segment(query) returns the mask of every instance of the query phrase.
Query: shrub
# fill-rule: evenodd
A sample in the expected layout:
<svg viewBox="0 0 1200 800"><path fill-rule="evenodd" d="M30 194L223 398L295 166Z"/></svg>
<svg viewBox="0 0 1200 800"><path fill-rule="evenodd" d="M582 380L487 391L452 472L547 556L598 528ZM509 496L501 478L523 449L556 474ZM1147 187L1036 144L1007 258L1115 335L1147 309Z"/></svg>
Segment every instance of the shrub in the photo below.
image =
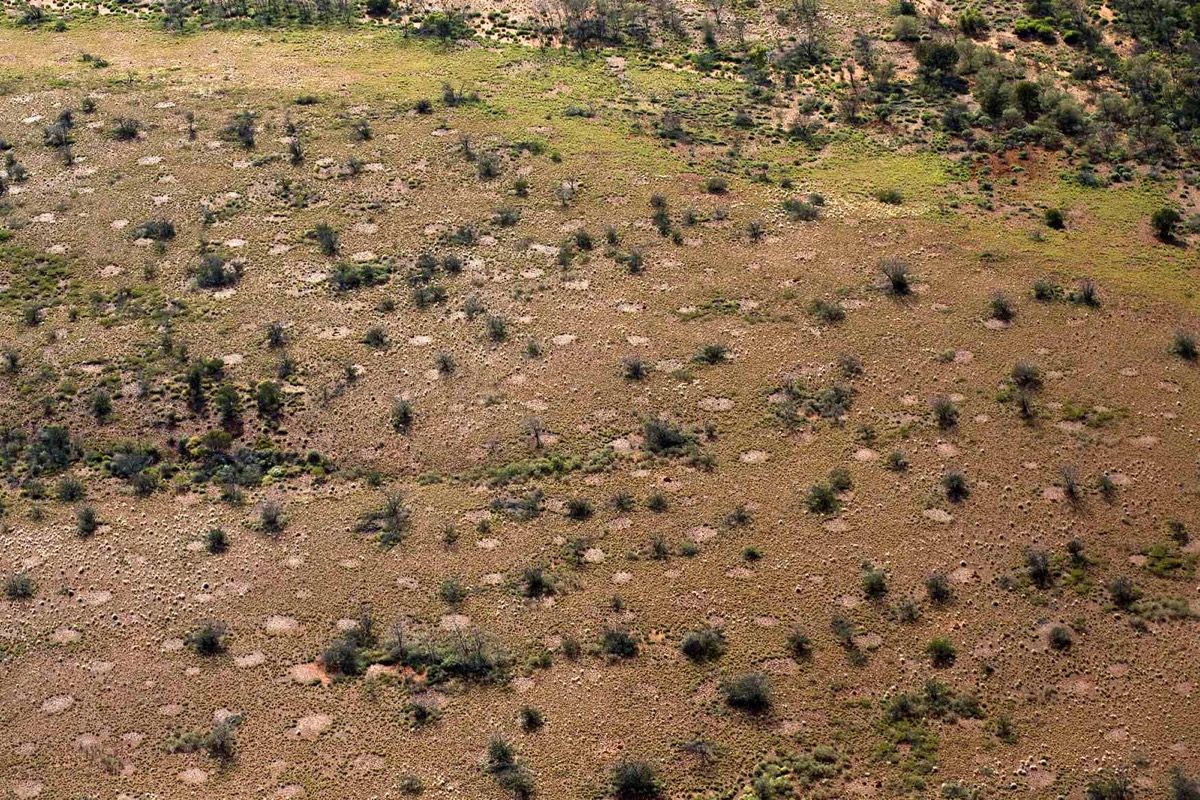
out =
<svg viewBox="0 0 1200 800"><path fill-rule="evenodd" d="M1170 353L1188 361L1196 361L1198 357L1198 347L1196 337L1187 331L1179 330L1173 334L1171 345L1169 349Z"/></svg>
<svg viewBox="0 0 1200 800"><path fill-rule="evenodd" d="M645 379L648 375L649 370L645 362L640 357L625 357L622 362L622 375L626 380L639 381Z"/></svg>
<svg viewBox="0 0 1200 800"><path fill-rule="evenodd" d="M910 464L907 454L900 450L894 450L889 453L885 460L886 467L892 471L899 472L905 471L909 468Z"/></svg>
<svg viewBox="0 0 1200 800"><path fill-rule="evenodd" d="M1056 230L1061 230L1065 228L1065 217L1062 209L1050 208L1045 211L1043 217L1045 224L1049 227Z"/></svg>
<svg viewBox="0 0 1200 800"><path fill-rule="evenodd" d="M806 660L810 658L812 654L812 644L811 639L807 633L800 627L794 627L790 632L787 639L787 645L789 652L794 659L799 660Z"/></svg>
<svg viewBox="0 0 1200 800"><path fill-rule="evenodd" d="M320 657L320 662L327 672L333 675L352 676L360 674L364 670L363 660L357 643L352 635L348 634L337 638L323 651Z"/></svg>
<svg viewBox="0 0 1200 800"><path fill-rule="evenodd" d="M1141 593L1131 578L1124 576L1117 576L1108 585L1108 590L1114 604L1120 609L1128 609L1141 597Z"/></svg>
<svg viewBox="0 0 1200 800"><path fill-rule="evenodd" d="M241 265L237 262L228 262L218 254L212 253L207 253L202 256L199 264L194 270L194 274L197 285L201 288L210 289L219 289L231 286L239 280L241 273Z"/></svg>
<svg viewBox="0 0 1200 800"><path fill-rule="evenodd" d="M57 489L57 498L63 502L75 502L81 500L85 495L85 487L81 480L74 476L64 476L59 482Z"/></svg>
<svg viewBox="0 0 1200 800"><path fill-rule="evenodd" d="M820 211L819 207L811 202L790 198L783 202L782 207L785 212L792 221L816 221L820 216Z"/></svg>
<svg viewBox="0 0 1200 800"><path fill-rule="evenodd" d="M1018 361L1013 367L1010 373L1010 379L1015 386L1024 391L1036 391L1042 387L1042 379L1040 371L1037 366L1028 362Z"/></svg>
<svg viewBox="0 0 1200 800"><path fill-rule="evenodd" d="M1096 776L1086 785L1084 794L1085 800L1132 800L1135 796L1133 787L1125 773L1106 773Z"/></svg>
<svg viewBox="0 0 1200 800"><path fill-rule="evenodd" d="M819 320L828 324L835 324L844 320L846 315L844 310L840 305L821 299L815 299L810 304L808 308L809 313Z"/></svg>
<svg viewBox="0 0 1200 800"><path fill-rule="evenodd" d="M1054 302L1062 296L1062 289L1058 285L1051 281L1045 279L1041 279L1034 282L1033 287L1033 296L1038 300L1042 302Z"/></svg>
<svg viewBox="0 0 1200 800"><path fill-rule="evenodd" d="M887 577L884 571L867 563L861 577L861 583L864 594L872 600L877 600L883 597L888 591Z"/></svg>
<svg viewBox="0 0 1200 800"><path fill-rule="evenodd" d="M119 141L130 141L137 138L142 126L139 120L121 117L116 120L112 133L113 138Z"/></svg>
<svg viewBox="0 0 1200 800"><path fill-rule="evenodd" d="M506 341L508 337L507 321L504 318L496 315L488 315L486 322L486 329L488 337L492 342L499 343Z"/></svg>
<svg viewBox="0 0 1200 800"><path fill-rule="evenodd" d="M228 637L227 628L224 623L217 621L209 621L202 624L186 636L185 643L199 655L206 656L212 656L220 654L226 650Z"/></svg>
<svg viewBox="0 0 1200 800"><path fill-rule="evenodd" d="M829 487L835 492L838 493L849 491L853 485L852 479L848 470L841 468L835 468L829 473L828 482Z"/></svg>
<svg viewBox="0 0 1200 800"><path fill-rule="evenodd" d="M395 492L387 495L383 503L379 506L365 512L359 516L355 526L355 532L375 535L383 547L390 548L400 543L411 527L411 513L405 505L403 493Z"/></svg>
<svg viewBox="0 0 1200 800"><path fill-rule="evenodd" d="M1029 549L1026 553L1026 572L1032 584L1038 588L1043 589L1049 588L1053 583L1054 577L1049 558L1045 552Z"/></svg>
<svg viewBox="0 0 1200 800"><path fill-rule="evenodd" d="M712 365L719 364L728 360L729 354L729 349L726 345L718 343L704 344L693 358L694 362Z"/></svg>
<svg viewBox="0 0 1200 800"><path fill-rule="evenodd" d="M1174 239L1177 228L1182 220L1180 213L1173 207L1163 207L1156 210L1151 217L1151 224L1156 236L1162 241L1169 242Z"/></svg>
<svg viewBox="0 0 1200 800"><path fill-rule="evenodd" d="M606 627L602 634L601 641L601 649L605 654L621 658L633 658L639 653L639 646L635 637L628 631L622 628Z"/></svg>
<svg viewBox="0 0 1200 800"><path fill-rule="evenodd" d="M643 426L644 447L650 452L657 455L664 455L675 456L684 454L695 442L694 437L680 427L664 419L658 418L647 420Z"/></svg>
<svg viewBox="0 0 1200 800"><path fill-rule="evenodd" d="M516 225L521 219L521 209L511 206L503 206L497 208L493 216L493 223L500 227L511 227Z"/></svg>
<svg viewBox="0 0 1200 800"><path fill-rule="evenodd" d="M936 572L929 575L925 581L925 585L928 597L932 602L941 604L949 601L952 597L952 591L946 575L940 572Z"/></svg>
<svg viewBox="0 0 1200 800"><path fill-rule="evenodd" d="M1076 304L1094 308L1101 306L1097 285L1091 279L1083 279L1077 284L1076 289L1071 292L1068 298L1071 302Z"/></svg>
<svg viewBox="0 0 1200 800"><path fill-rule="evenodd" d="M543 728L545 723L544 717L541 711L535 707L527 705L520 708L519 713L519 718L522 729L527 732L535 732Z"/></svg>
<svg viewBox="0 0 1200 800"><path fill-rule="evenodd" d="M623 759L613 767L611 780L613 796L618 800L649 800L661 796L662 786L653 767L645 761L627 760Z"/></svg>
<svg viewBox="0 0 1200 800"><path fill-rule="evenodd" d="M593 514L593 507L591 502L585 498L573 498L566 500L566 514L569 519L580 521L589 519Z"/></svg>
<svg viewBox="0 0 1200 800"><path fill-rule="evenodd" d="M90 505L85 505L78 508L76 514L76 529L78 535L85 538L93 535L99 529L99 521L95 509Z"/></svg>
<svg viewBox="0 0 1200 800"><path fill-rule="evenodd" d="M370 347L377 349L382 349L388 346L388 337L386 332L380 325L373 325L367 329L364 335L363 342Z"/></svg>
<svg viewBox="0 0 1200 800"><path fill-rule="evenodd" d="M970 494L970 490L968 482L965 475L961 471L955 470L946 472L942 479L942 483L947 499L955 503L964 501Z"/></svg>
<svg viewBox="0 0 1200 800"><path fill-rule="evenodd" d="M242 111L235 115L222 131L223 138L236 141L246 150L255 148L255 131L254 127L256 116L252 111Z"/></svg>
<svg viewBox="0 0 1200 800"><path fill-rule="evenodd" d="M768 678L764 673L754 672L735 677L723 683L721 687L726 703L731 707L744 712L754 714L761 714L769 710L772 704L772 689Z"/></svg>
<svg viewBox="0 0 1200 800"><path fill-rule="evenodd" d="M228 536L222 528L211 528L205 535L205 544L207 551L211 554L220 554L226 552L229 546L229 541Z"/></svg>
<svg viewBox="0 0 1200 800"><path fill-rule="evenodd" d="M555 591L555 586L552 577L548 576L541 567L532 566L525 569L522 576L523 593L527 598L535 599L553 595Z"/></svg>
<svg viewBox="0 0 1200 800"><path fill-rule="evenodd" d="M335 256L339 248L339 235L328 223L322 222L317 225L313 230L309 232L308 238L312 239L317 242L320 249L323 254L329 257Z"/></svg>
<svg viewBox="0 0 1200 800"><path fill-rule="evenodd" d="M1015 310L1012 302L1008 297L1001 293L996 293L991 299L989 303L989 313L991 318L1004 322L1010 322L1015 316Z"/></svg>
<svg viewBox="0 0 1200 800"><path fill-rule="evenodd" d="M931 407L936 423L940 429L947 430L956 426L959 419L959 412L956 406L949 398L943 396L939 396L934 398L931 403Z"/></svg>
<svg viewBox="0 0 1200 800"><path fill-rule="evenodd" d="M1049 639L1051 648L1057 650L1069 650L1071 645L1075 643L1075 638L1067 625L1056 625L1050 628Z"/></svg>
<svg viewBox="0 0 1200 800"><path fill-rule="evenodd" d="M269 533L277 533L282 530L285 524L285 520L282 507L276 500L268 499L261 504L259 512L259 520L262 530Z"/></svg>
<svg viewBox="0 0 1200 800"><path fill-rule="evenodd" d="M720 177L709 177L705 183L705 190L710 194L724 194L728 189L728 181Z"/></svg>
<svg viewBox="0 0 1200 800"><path fill-rule="evenodd" d="M9 600L14 601L26 600L31 598L35 595L37 588L36 582L25 572L21 572L8 577L5 582L5 595Z"/></svg>
<svg viewBox="0 0 1200 800"><path fill-rule="evenodd" d="M171 221L164 219L146 220L134 229L133 234L134 239L148 239L161 242L172 240L176 235L176 228Z"/></svg>
<svg viewBox="0 0 1200 800"><path fill-rule="evenodd" d="M829 514L836 512L841 505L832 487L824 483L818 483L812 485L808 490L805 501L807 509L812 513Z"/></svg>
<svg viewBox="0 0 1200 800"><path fill-rule="evenodd" d="M720 657L725 652L725 640L723 634L718 630L710 627L706 627L694 631L688 632L684 637L681 644L681 650L686 657L697 663L712 661Z"/></svg>
<svg viewBox="0 0 1200 800"><path fill-rule="evenodd" d="M901 205L904 200L902 193L898 189L892 188L884 188L876 191L874 195L879 202L890 205Z"/></svg>
<svg viewBox="0 0 1200 800"><path fill-rule="evenodd" d="M410 431L414 420L414 413L412 405L408 400L401 398L397 398L393 401L390 419L393 430L398 433L406 433Z"/></svg>
<svg viewBox="0 0 1200 800"><path fill-rule="evenodd" d="M955 662L957 654L954 646L948 639L939 637L931 640L926 647L926 654L930 657L931 663L934 667L941 668L951 666Z"/></svg>
<svg viewBox="0 0 1200 800"><path fill-rule="evenodd" d="M1200 800L1200 780L1188 777L1180 768L1176 767L1172 772L1169 793L1170 800Z"/></svg>
<svg viewBox="0 0 1200 800"><path fill-rule="evenodd" d="M880 268L888 282L888 289L894 296L908 296L911 292L910 275L908 265L904 261L892 258L881 262Z"/></svg>

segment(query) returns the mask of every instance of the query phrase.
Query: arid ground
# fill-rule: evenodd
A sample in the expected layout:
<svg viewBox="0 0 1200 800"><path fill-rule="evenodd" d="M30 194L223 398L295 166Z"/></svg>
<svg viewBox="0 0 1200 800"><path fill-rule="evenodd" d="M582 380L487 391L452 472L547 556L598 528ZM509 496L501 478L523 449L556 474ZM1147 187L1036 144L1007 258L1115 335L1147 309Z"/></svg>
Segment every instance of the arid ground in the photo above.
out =
<svg viewBox="0 0 1200 800"><path fill-rule="evenodd" d="M1042 93L1030 127L1052 111L1039 63L1064 81L1053 114L1077 104L1088 130L1014 144L981 120L982 78L960 66L964 85L895 96L887 118L853 108L855 80L878 88L879 75L850 65L855 29L873 30L902 87L935 81L888 8L864 3L826 9L823 60L771 85L765 101L745 55L712 69L699 62L702 7L680 9L695 44L565 43L483 29L487 13L455 41L413 34L407 20L324 25L184 24L164 31L155 9L60 7L0 26L0 345L0 579L0 796L19 798L504 798L1064 797L1103 800L1200 797L1200 395L1197 171L1182 122L1171 122L1174 149L1095 157L1104 95L1135 98L1112 74L1071 84L1073 49L1015 36L996 21L972 40L1016 59ZM921 6L922 42L956 37L953 8ZM785 17L740 4L751 40L775 41ZM1105 33L1100 43L1129 58L1130 34ZM1178 224L1163 234L1161 209L1178 209Z"/></svg>

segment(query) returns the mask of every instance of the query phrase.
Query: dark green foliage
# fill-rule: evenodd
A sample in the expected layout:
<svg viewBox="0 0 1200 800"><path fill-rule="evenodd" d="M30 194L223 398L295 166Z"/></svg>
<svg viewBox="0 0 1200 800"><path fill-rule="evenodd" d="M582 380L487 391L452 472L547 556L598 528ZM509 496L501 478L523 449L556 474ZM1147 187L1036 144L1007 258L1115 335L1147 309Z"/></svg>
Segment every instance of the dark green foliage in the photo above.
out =
<svg viewBox="0 0 1200 800"><path fill-rule="evenodd" d="M89 505L85 505L78 508L76 514L76 529L78 536L86 538L92 536L98 530L100 523L95 509Z"/></svg>
<svg viewBox="0 0 1200 800"><path fill-rule="evenodd" d="M1079 282L1074 290L1068 295L1068 299L1073 303L1093 308L1099 307L1101 303L1098 292L1098 288L1094 282L1089 279L1084 279Z"/></svg>
<svg viewBox="0 0 1200 800"><path fill-rule="evenodd" d="M727 704L731 707L750 714L761 714L770 710L773 700L773 694L769 679L763 672L752 672L732 678L720 685Z"/></svg>
<svg viewBox="0 0 1200 800"><path fill-rule="evenodd" d="M256 115L249 111L242 111L235 115L222 131L222 136L228 140L236 141L246 150L255 148L255 127Z"/></svg>
<svg viewBox="0 0 1200 800"><path fill-rule="evenodd" d="M725 642L723 634L717 629L708 627L686 633L682 641L681 650L684 655L694 662L699 663L717 660L725 652Z"/></svg>
<svg viewBox="0 0 1200 800"><path fill-rule="evenodd" d="M1151 224L1156 236L1164 242L1170 242L1174 240L1178 226L1182 220L1180 213L1173 207L1163 207L1156 210L1151 217Z"/></svg>
<svg viewBox="0 0 1200 800"><path fill-rule="evenodd" d="M809 313L819 320L828 324L835 324L844 320L846 315L844 310L839 304L821 299L815 299L810 304L808 308Z"/></svg>
<svg viewBox="0 0 1200 800"><path fill-rule="evenodd" d="M1028 362L1018 361L1013 367L1010 373L1010 379L1015 386L1022 390L1031 392L1040 389L1042 385L1042 379L1040 371L1037 366Z"/></svg>
<svg viewBox="0 0 1200 800"><path fill-rule="evenodd" d="M933 399L931 406L935 421L939 428L943 430L951 429L957 425L959 418L959 412L956 406L949 398L942 396L938 396Z"/></svg>
<svg viewBox="0 0 1200 800"><path fill-rule="evenodd" d="M939 637L930 641L926 647L926 653L930 658L931 664L935 667L942 668L951 666L955 662L957 654L954 646L948 639Z"/></svg>
<svg viewBox="0 0 1200 800"><path fill-rule="evenodd" d="M400 543L409 531L412 523L411 514L404 501L404 496L399 493L388 494L382 504L361 514L355 526L355 532L374 535L383 547L390 548Z"/></svg>
<svg viewBox="0 0 1200 800"><path fill-rule="evenodd" d="M907 470L910 464L907 456L902 450L894 450L889 453L885 460L887 468L895 472L902 472Z"/></svg>
<svg viewBox="0 0 1200 800"><path fill-rule="evenodd" d="M112 133L113 138L119 141L129 141L137 139L143 125L138 120L130 118L123 117L116 119Z"/></svg>
<svg viewBox="0 0 1200 800"><path fill-rule="evenodd" d="M1134 788L1128 777L1123 772L1112 772L1098 775L1089 781L1085 788L1084 794L1085 800L1133 800L1135 796Z"/></svg>
<svg viewBox="0 0 1200 800"><path fill-rule="evenodd" d="M807 633L800 627L795 627L789 633L787 640L788 651L795 660L806 660L812 657L812 644L811 639Z"/></svg>
<svg viewBox="0 0 1200 800"><path fill-rule="evenodd" d="M644 446L650 452L656 455L678 456L686 454L695 444L695 439L693 435L671 422L661 418L646 420L643 426Z"/></svg>
<svg viewBox="0 0 1200 800"><path fill-rule="evenodd" d="M1033 294L1036 299L1042 302L1053 302L1057 300L1062 296L1063 292L1062 288L1053 282L1045 279L1037 280L1033 285Z"/></svg>
<svg viewBox="0 0 1200 800"><path fill-rule="evenodd" d="M864 568L861 578L861 583L864 594L870 599L879 600L888 593L887 575L883 570L867 563Z"/></svg>
<svg viewBox="0 0 1200 800"><path fill-rule="evenodd" d="M391 425L394 431L402 434L410 431L414 421L414 411L411 402L402 398L397 398L393 400L390 419Z"/></svg>
<svg viewBox="0 0 1200 800"><path fill-rule="evenodd" d="M613 796L618 800L650 800L661 796L662 786L653 767L645 761L623 760L613 766L611 780Z"/></svg>
<svg viewBox="0 0 1200 800"><path fill-rule="evenodd" d="M887 281L888 292L896 296L908 296L911 292L911 281L909 268L906 262L892 257L881 262L880 269Z"/></svg>
<svg viewBox="0 0 1200 800"><path fill-rule="evenodd" d="M1000 293L994 294L989 303L989 314L991 318L1004 322L1010 322L1015 316L1015 310L1012 302L1008 297Z"/></svg>
<svg viewBox="0 0 1200 800"><path fill-rule="evenodd" d="M1199 353L1196 337L1187 331L1179 330L1173 334L1172 341L1169 350L1170 353L1188 361L1196 361Z"/></svg>
<svg viewBox="0 0 1200 800"><path fill-rule="evenodd" d="M535 707L527 705L520 708L519 713L519 718L522 729L527 732L535 732L540 730L544 727L545 723L544 717L541 711Z"/></svg>
<svg viewBox="0 0 1200 800"><path fill-rule="evenodd" d="M1127 609L1140 599L1141 592L1132 579L1125 576L1117 576L1108 585L1108 590L1113 602L1118 608Z"/></svg>
<svg viewBox="0 0 1200 800"><path fill-rule="evenodd" d="M1046 589L1052 587L1054 580L1054 575L1048 555L1042 551L1030 549L1026 552L1026 571L1031 584L1040 589Z"/></svg>
<svg viewBox="0 0 1200 800"><path fill-rule="evenodd" d="M226 552L229 546L229 540L228 536L222 528L213 528L206 532L205 537L205 544L207 551L211 554L220 554Z"/></svg>
<svg viewBox="0 0 1200 800"><path fill-rule="evenodd" d="M334 256L338 252L339 246L339 235L328 223L322 222L317 225L314 229L307 234L307 237L317 242L320 249L323 254L330 257Z"/></svg>
<svg viewBox="0 0 1200 800"><path fill-rule="evenodd" d="M824 514L832 514L840 508L840 503L832 487L824 483L812 484L808 491L805 500L806 507L810 512Z"/></svg>
<svg viewBox="0 0 1200 800"><path fill-rule="evenodd" d="M943 604L949 601L952 597L952 591L945 573L936 572L929 575L925 581L925 585L928 597L933 603Z"/></svg>
<svg viewBox="0 0 1200 800"><path fill-rule="evenodd" d="M83 482L76 477L68 475L63 477L59 482L57 490L57 499L63 502L75 502L81 500L85 495L85 488Z"/></svg>
<svg viewBox="0 0 1200 800"><path fill-rule="evenodd" d="M879 202L890 205L901 205L904 199L902 194L898 189L892 188L887 188L876 191L874 196Z"/></svg>
<svg viewBox="0 0 1200 800"><path fill-rule="evenodd" d="M566 505L566 514L569 519L580 521L589 519L593 515L594 510L591 502L585 498L573 498L567 498Z"/></svg>
<svg viewBox="0 0 1200 800"><path fill-rule="evenodd" d="M26 573L22 572L9 576L5 581L5 596L12 601L18 601L27 600L33 597L36 593L37 587L36 582Z"/></svg>
<svg viewBox="0 0 1200 800"><path fill-rule="evenodd" d="M240 262L228 262L222 257L215 253L207 253L202 255L198 266L194 268L193 273L197 284L200 288L211 289L225 288L233 285L239 280L242 270Z"/></svg>
<svg viewBox="0 0 1200 800"><path fill-rule="evenodd" d="M227 647L228 631L224 623L217 621L210 621L201 624L186 636L185 643L199 655L206 656L214 656L223 653Z"/></svg>
<svg viewBox="0 0 1200 800"><path fill-rule="evenodd" d="M960 470L950 470L942 477L942 483L947 499L955 503L961 502L968 498L970 494L970 487L965 475Z"/></svg>
<svg viewBox="0 0 1200 800"><path fill-rule="evenodd" d="M1055 625L1050 630L1048 634L1048 642L1050 647L1055 650L1061 651L1069 649L1073 646L1074 637L1070 629L1063 625Z"/></svg>
<svg viewBox="0 0 1200 800"><path fill-rule="evenodd" d="M529 566L523 572L521 581L523 594L528 598L537 599L554 595L556 590L553 578L545 572L543 568L535 566Z"/></svg>
<svg viewBox="0 0 1200 800"><path fill-rule="evenodd" d="M704 344L693 358L695 362L711 365L719 364L728 360L729 354L729 349L726 345L718 343Z"/></svg>
<svg viewBox="0 0 1200 800"><path fill-rule="evenodd" d="M607 655L625 659L636 657L639 651L638 641L628 630L611 626L605 628L601 637L601 651Z"/></svg>
<svg viewBox="0 0 1200 800"><path fill-rule="evenodd" d="M133 234L134 239L148 239L160 242L164 242L174 239L176 235L175 225L169 220L164 219L146 220L134 229Z"/></svg>
<svg viewBox="0 0 1200 800"><path fill-rule="evenodd" d="M1169 800L1200 800L1200 780L1188 777L1180 768L1176 767L1172 772L1171 780L1169 788Z"/></svg>

